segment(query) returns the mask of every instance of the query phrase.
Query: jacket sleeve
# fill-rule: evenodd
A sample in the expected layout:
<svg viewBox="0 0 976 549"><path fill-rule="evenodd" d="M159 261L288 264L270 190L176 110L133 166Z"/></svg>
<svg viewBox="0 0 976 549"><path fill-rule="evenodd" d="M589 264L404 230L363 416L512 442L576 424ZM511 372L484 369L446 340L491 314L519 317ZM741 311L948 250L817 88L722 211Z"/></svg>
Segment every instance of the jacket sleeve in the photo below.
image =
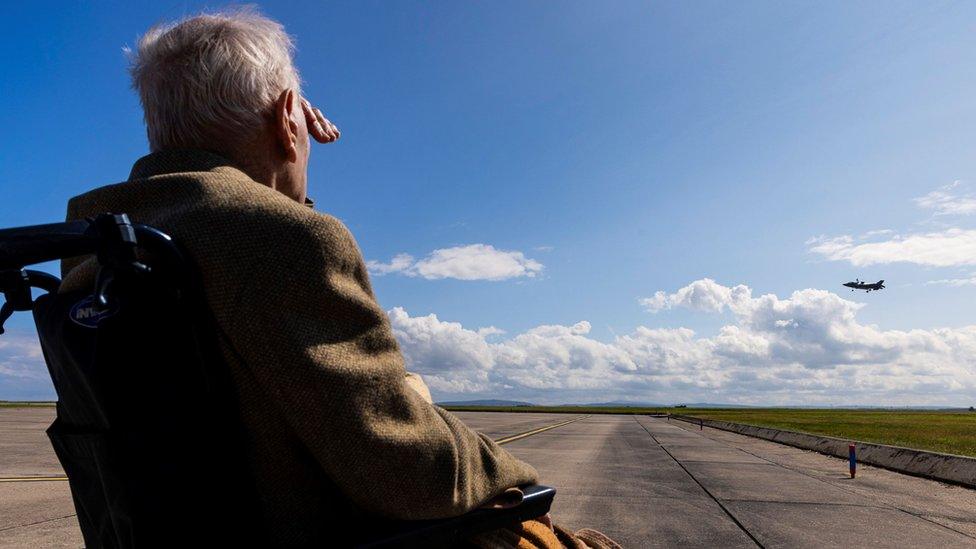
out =
<svg viewBox="0 0 976 549"><path fill-rule="evenodd" d="M397 519L429 519L463 514L510 487L535 482L538 474L529 464L519 461L484 435L469 430L457 417L425 401L407 382L404 364L387 317L374 298L360 251L348 230L333 218L312 213L300 223L293 223L287 240L270 238L264 260L253 269L241 295L229 336L253 374L280 409L293 430L343 492L366 511Z"/></svg>

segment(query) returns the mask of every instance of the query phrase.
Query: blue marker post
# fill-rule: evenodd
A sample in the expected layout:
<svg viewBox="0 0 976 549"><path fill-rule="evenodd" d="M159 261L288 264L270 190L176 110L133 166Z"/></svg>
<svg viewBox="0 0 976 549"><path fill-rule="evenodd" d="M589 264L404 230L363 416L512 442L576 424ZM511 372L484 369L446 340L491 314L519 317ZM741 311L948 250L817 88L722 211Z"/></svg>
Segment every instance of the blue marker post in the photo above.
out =
<svg viewBox="0 0 976 549"><path fill-rule="evenodd" d="M856 472L856 452L854 443L849 443L849 460L850 476L852 479L855 478Z"/></svg>

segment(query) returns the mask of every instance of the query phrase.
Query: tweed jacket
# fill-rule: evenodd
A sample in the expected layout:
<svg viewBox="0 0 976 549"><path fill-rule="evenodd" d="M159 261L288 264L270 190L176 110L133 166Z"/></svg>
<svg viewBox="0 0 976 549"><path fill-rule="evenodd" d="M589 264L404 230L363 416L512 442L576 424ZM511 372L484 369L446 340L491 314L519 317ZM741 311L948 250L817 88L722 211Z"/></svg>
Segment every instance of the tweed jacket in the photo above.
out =
<svg viewBox="0 0 976 549"><path fill-rule="evenodd" d="M126 182L95 189L69 201L67 217L71 221L104 212L127 213L133 221L155 226L175 237L199 269L208 306L224 335L220 349L231 371L248 435L248 456L264 506L263 513L277 545L302 545L327 535L326 530L346 521L378 516L400 519L425 519L463 514L510 487L537 481L536 471L444 410L430 404L407 385L404 363L388 319L374 297L360 250L347 228L334 217L320 214L255 181L221 157L201 151L160 151L138 160ZM92 257L63 261L64 290L91 286L95 269Z"/></svg>

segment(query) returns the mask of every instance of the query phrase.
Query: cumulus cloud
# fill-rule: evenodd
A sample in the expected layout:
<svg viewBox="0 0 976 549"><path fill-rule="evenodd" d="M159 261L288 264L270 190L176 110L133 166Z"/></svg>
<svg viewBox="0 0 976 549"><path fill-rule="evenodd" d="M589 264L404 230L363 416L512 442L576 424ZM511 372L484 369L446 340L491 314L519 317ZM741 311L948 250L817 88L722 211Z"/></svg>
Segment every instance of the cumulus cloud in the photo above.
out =
<svg viewBox="0 0 976 549"><path fill-rule="evenodd" d="M893 230L889 229L877 229L865 232L861 237L862 239L866 239L881 236L885 236L897 233Z"/></svg>
<svg viewBox="0 0 976 549"><path fill-rule="evenodd" d="M495 326L467 326L433 315L411 316L403 307L388 311L390 323L404 355L407 368L423 375L437 399L508 398L550 404L622 400L665 403L706 401L748 404L927 405L971 405L976 389L976 325L953 328L885 330L857 319L865 305L824 290L804 288L784 297L773 294L756 295L747 285L728 286L703 278L678 289L653 294L651 311L684 308L711 314L724 313L728 322L714 333L701 334L685 327L637 327L627 333L607 339L598 338L587 320L564 324L545 324L508 335ZM0 398L46 399L54 396L34 335L11 333L0 337Z"/></svg>
<svg viewBox="0 0 976 549"><path fill-rule="evenodd" d="M943 279L927 281L925 285L944 285L953 287L976 286L976 275L966 278Z"/></svg>
<svg viewBox="0 0 976 549"><path fill-rule="evenodd" d="M848 235L833 237L820 237L808 240L809 251L835 261L847 261L855 266L866 266L902 262L934 267L944 267L976 264L976 231L958 228L950 228L942 231L904 235L894 235L887 239L876 241L864 241Z"/></svg>
<svg viewBox="0 0 976 549"><path fill-rule="evenodd" d="M865 266L896 263L908 263L931 267L946 267L976 264L976 230L957 227L950 227L942 230L920 233L900 234L890 229L873 230L856 237L849 235L813 237L807 241L808 251L833 261L846 261L855 266ZM966 191L964 182L956 181L913 200L920 208L931 210L937 216L976 214L976 194Z"/></svg>
<svg viewBox="0 0 976 549"><path fill-rule="evenodd" d="M487 327L477 329L478 336L479 335L486 338L497 335L501 335L507 333L503 330L492 326Z"/></svg>
<svg viewBox="0 0 976 549"><path fill-rule="evenodd" d="M392 273L408 271L415 262L414 257L404 252L393 257L389 263L384 263L372 260L367 262L367 267L370 273L376 276L380 276Z"/></svg>
<svg viewBox="0 0 976 549"><path fill-rule="evenodd" d="M783 298L771 294L756 296L746 285L726 286L705 278L672 292L659 292L649 299L652 312L680 307L709 312L730 311L733 321L711 336L702 336L687 328L639 328L606 342L591 336L591 325L584 320L571 325L542 325L494 342L475 330L431 316L412 317L401 308L388 313L410 368L428 378L437 398L490 397L524 399L547 403L622 400L663 402L698 401L779 404L967 404L976 390L976 326L922 330L885 330L857 321L862 305L821 289L803 289Z"/></svg>
<svg viewBox="0 0 976 549"><path fill-rule="evenodd" d="M530 389L605 389L611 387L616 373L632 372L637 368L628 354L615 346L598 341L588 336L592 326L584 320L570 326L544 325L529 330L511 339L492 346L498 375L509 384Z"/></svg>
<svg viewBox="0 0 976 549"><path fill-rule="evenodd" d="M917 205L923 208L933 210L936 215L967 215L976 214L976 193L968 192L967 187L962 181L957 180L950 184L940 188L914 200Z"/></svg>
<svg viewBox="0 0 976 549"><path fill-rule="evenodd" d="M524 277L532 278L541 273L544 267L541 263L525 256L522 252L499 250L488 244L473 244L464 246L437 249L422 259L416 260L408 254L398 254L388 263L373 261L367 262L367 267L372 274L380 276L392 273L399 273L413 277L421 277L429 280L449 278L463 280L483 280L496 281Z"/></svg>
<svg viewBox="0 0 976 549"><path fill-rule="evenodd" d="M486 335L476 330L466 329L460 323L442 321L434 314L411 318L403 308L395 308L388 312L394 334L401 347L410 351L403 354L409 371L423 372L425 380L432 390L450 393L465 393L482 391L490 388L489 375L494 366L493 354Z"/></svg>
<svg viewBox="0 0 976 549"><path fill-rule="evenodd" d="M54 398L54 390L44 363L41 349L34 334L11 331L0 336L0 398L15 400L49 400Z"/></svg>
<svg viewBox="0 0 976 549"><path fill-rule="evenodd" d="M751 291L748 287L741 285L731 288L720 285L710 278L706 278L694 282L670 294L658 290L652 297L639 299L639 303L648 311L655 312L676 307L684 307L695 310L710 312L721 312L725 307L733 308L750 297Z"/></svg>

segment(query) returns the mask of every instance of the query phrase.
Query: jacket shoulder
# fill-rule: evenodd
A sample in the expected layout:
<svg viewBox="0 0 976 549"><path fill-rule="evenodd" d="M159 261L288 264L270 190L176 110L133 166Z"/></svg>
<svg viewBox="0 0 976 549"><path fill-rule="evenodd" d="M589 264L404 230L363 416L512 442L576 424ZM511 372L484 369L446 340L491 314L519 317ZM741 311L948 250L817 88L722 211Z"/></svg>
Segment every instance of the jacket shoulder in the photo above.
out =
<svg viewBox="0 0 976 549"><path fill-rule="evenodd" d="M305 276L335 268L365 277L362 257L353 236L343 223L334 217L316 212L270 188L255 182L238 170L173 173L142 178L98 188L69 200L67 219L78 219L104 212L127 213L134 222L148 224L170 234L190 254L207 279L211 274L231 285L245 278L256 268L289 269ZM78 265L64 262L65 273Z"/></svg>
<svg viewBox="0 0 976 549"><path fill-rule="evenodd" d="M200 222L223 227L228 239L246 248L258 247L271 256L316 257L327 256L354 262L361 259L359 249L352 234L342 221L331 215L317 212L291 199L272 189L257 184L243 185L233 182L216 180L209 183L203 199L197 206L203 218Z"/></svg>

